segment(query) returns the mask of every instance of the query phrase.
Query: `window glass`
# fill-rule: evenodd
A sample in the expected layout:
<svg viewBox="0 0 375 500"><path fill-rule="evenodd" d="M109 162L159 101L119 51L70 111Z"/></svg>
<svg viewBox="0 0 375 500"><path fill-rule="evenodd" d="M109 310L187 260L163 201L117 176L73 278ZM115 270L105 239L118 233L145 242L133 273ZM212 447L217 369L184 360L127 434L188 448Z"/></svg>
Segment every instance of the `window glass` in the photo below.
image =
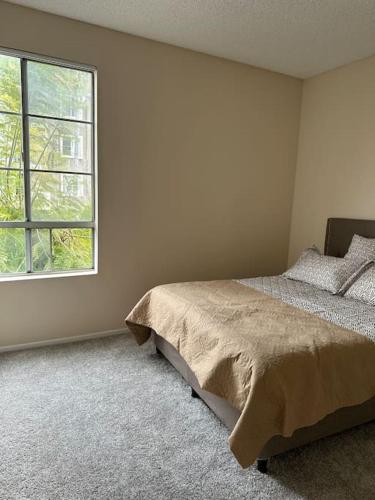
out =
<svg viewBox="0 0 375 500"><path fill-rule="evenodd" d="M67 122L60 120L37 118L30 118L29 131L30 129L30 168L35 169L92 173L92 125Z"/></svg>
<svg viewBox="0 0 375 500"><path fill-rule="evenodd" d="M25 229L0 228L0 274L19 273L24 273L26 269L25 242Z"/></svg>
<svg viewBox="0 0 375 500"><path fill-rule="evenodd" d="M20 62L19 58L11 57L0 54L0 111L19 113L21 112L21 79Z"/></svg>
<svg viewBox="0 0 375 500"><path fill-rule="evenodd" d="M63 271L75 269L89 269L92 267L93 251L93 237L92 230L88 229L38 229L32 231L32 244L33 266L34 272L53 271Z"/></svg>
<svg viewBox="0 0 375 500"><path fill-rule="evenodd" d="M6 168L23 169L22 152L22 118L19 116L0 113L0 169Z"/></svg>
<svg viewBox="0 0 375 500"><path fill-rule="evenodd" d="M92 193L91 176L85 175L42 172L31 172L31 220L36 221L91 221L93 216L92 211Z"/></svg>
<svg viewBox="0 0 375 500"><path fill-rule="evenodd" d="M28 64L28 92L29 112L33 114L77 120L92 121L92 74L88 72L42 63L29 61Z"/></svg>
<svg viewBox="0 0 375 500"><path fill-rule="evenodd" d="M95 138L93 118L94 100L93 72L54 63L36 61L27 57L0 53L0 275L42 273L94 269L95 255L96 222L94 217L95 195L93 143Z"/></svg>
<svg viewBox="0 0 375 500"><path fill-rule="evenodd" d="M9 222L14 221L21 221L25 219L24 208L24 175L22 170L0 170L0 221L5 221Z"/></svg>

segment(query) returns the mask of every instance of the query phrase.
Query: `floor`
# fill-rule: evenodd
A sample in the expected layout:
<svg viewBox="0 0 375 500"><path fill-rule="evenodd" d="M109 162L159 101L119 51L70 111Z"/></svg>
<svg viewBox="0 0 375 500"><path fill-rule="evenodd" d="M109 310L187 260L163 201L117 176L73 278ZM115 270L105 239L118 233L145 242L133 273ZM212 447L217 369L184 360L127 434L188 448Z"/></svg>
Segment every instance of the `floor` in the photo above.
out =
<svg viewBox="0 0 375 500"><path fill-rule="evenodd" d="M122 499L203 500L256 499L375 499L375 422L288 453L272 460L269 475L263 475L252 468L246 471L240 468L228 449L226 430L201 401L190 397L190 392L184 381L164 359L155 354L151 344L139 348L129 335L121 335L103 339L4 354L0 355L0 496L2 500L43 499Z"/></svg>

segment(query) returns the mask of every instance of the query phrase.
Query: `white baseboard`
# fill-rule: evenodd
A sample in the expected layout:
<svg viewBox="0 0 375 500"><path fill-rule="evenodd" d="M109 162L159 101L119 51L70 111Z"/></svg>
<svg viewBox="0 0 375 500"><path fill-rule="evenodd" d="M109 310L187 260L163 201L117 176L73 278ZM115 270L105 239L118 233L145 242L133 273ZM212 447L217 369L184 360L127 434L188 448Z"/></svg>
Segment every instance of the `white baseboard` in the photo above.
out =
<svg viewBox="0 0 375 500"><path fill-rule="evenodd" d="M32 342L28 343L11 345L0 347L0 353L4 352L15 351L40 347L62 344L87 340L121 334L128 333L129 329L123 328L122 329L118 329L99 332L91 333L75 336L66 337Z"/></svg>

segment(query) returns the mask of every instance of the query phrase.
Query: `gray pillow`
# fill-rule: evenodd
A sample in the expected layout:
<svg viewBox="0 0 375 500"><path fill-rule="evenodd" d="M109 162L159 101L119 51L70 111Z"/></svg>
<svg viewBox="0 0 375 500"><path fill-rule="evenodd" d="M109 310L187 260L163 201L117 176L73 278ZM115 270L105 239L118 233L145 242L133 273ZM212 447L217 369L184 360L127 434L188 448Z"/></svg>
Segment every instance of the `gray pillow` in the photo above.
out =
<svg viewBox="0 0 375 500"><path fill-rule="evenodd" d="M355 260L360 260L375 261L375 239L371 238L366 238L355 234L352 240L349 248L345 258Z"/></svg>
<svg viewBox="0 0 375 500"><path fill-rule="evenodd" d="M326 290L334 294L343 294L357 278L361 274L369 267L370 263L366 261L361 261L322 255L315 246L304 251L295 265L285 272L282 276L295 280L304 282L315 286L321 289Z"/></svg>
<svg viewBox="0 0 375 500"><path fill-rule="evenodd" d="M345 294L345 298L346 297L358 300L366 303L375 306L375 266L373 265L363 273L351 286Z"/></svg>

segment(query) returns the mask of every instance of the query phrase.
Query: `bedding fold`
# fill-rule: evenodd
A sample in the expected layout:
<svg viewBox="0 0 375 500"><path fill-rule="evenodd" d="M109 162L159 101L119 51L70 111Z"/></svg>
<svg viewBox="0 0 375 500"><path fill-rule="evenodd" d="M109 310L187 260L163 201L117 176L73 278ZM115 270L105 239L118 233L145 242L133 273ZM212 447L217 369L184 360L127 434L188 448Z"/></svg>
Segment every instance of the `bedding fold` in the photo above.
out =
<svg viewBox="0 0 375 500"><path fill-rule="evenodd" d="M339 408L360 404L375 395L375 343L366 337L330 322L235 281L180 283L158 286L146 293L125 320L139 344L146 342L153 330L175 347L194 373L201 387L226 400L242 413L229 438L230 447L241 466L246 467L253 463L266 443L275 435L291 436L296 429L314 424Z"/></svg>

